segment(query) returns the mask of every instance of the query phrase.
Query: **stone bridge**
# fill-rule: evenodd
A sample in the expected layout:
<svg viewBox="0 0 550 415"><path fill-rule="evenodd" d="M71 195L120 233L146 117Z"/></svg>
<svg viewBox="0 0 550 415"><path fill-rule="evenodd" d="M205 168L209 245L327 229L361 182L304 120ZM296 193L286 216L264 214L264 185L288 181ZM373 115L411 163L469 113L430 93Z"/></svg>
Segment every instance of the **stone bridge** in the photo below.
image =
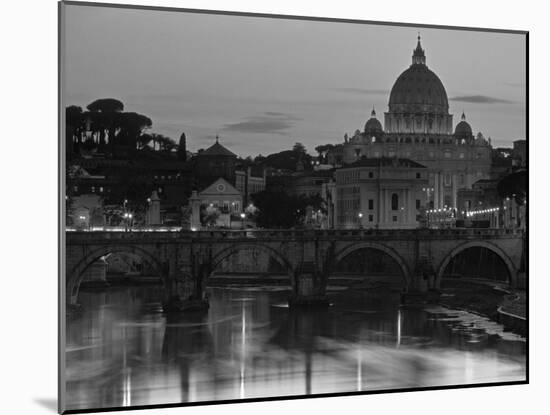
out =
<svg viewBox="0 0 550 415"><path fill-rule="evenodd" d="M398 264L402 272L406 292L426 289L426 272L433 274L433 288L439 288L442 276L451 259L464 250L473 247L485 247L498 255L508 269L510 285L515 287L522 257L524 234L519 231L504 229L456 229L372 230L230 230L164 232L156 231L108 232L65 232L66 258L64 272L66 284L66 299L71 304L76 304L81 280L86 269L99 258L110 253L123 252L133 253L142 257L163 279L165 290L165 308L185 308L185 304L205 302L205 289L208 278L213 273L223 260L243 249L259 250L268 254L287 271L292 287L291 302L300 303L326 302L325 291L330 274L336 270L339 262L356 250L369 248L384 252Z"/></svg>

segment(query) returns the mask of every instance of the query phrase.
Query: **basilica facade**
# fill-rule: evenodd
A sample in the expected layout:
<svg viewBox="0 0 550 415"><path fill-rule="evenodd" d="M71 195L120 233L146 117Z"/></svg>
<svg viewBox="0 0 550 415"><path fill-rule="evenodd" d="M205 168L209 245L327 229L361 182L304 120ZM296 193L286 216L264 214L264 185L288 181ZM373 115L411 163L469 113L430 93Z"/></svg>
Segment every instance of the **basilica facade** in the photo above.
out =
<svg viewBox="0 0 550 415"><path fill-rule="evenodd" d="M343 165L354 163L365 158L385 158L408 159L426 167L428 183L421 188L424 193L421 205L427 209L461 208L457 205L457 194L460 189L468 189L478 180L490 178L492 148L490 142L480 134L475 137L463 112L460 120L453 129L453 115L449 113L448 97L444 86L439 78L426 64L426 55L419 38L413 53L411 65L398 77L391 90L388 110L384 115L384 127L378 119L374 108L362 131L358 130L351 136L345 135L341 149Z"/></svg>

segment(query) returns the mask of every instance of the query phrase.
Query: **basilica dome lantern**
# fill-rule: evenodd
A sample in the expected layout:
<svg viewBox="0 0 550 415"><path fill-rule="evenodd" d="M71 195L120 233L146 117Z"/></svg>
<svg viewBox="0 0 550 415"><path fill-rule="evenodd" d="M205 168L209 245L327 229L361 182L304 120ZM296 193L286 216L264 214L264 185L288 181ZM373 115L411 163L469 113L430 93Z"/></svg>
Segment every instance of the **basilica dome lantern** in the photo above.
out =
<svg viewBox="0 0 550 415"><path fill-rule="evenodd" d="M396 80L391 90L389 102L389 110L385 115L385 122L386 132L392 133L421 134L452 134L452 117L449 113L448 97L443 84L440 79L426 64L426 57L425 52L421 45L420 36L418 36L418 43L413 52L412 63Z"/></svg>

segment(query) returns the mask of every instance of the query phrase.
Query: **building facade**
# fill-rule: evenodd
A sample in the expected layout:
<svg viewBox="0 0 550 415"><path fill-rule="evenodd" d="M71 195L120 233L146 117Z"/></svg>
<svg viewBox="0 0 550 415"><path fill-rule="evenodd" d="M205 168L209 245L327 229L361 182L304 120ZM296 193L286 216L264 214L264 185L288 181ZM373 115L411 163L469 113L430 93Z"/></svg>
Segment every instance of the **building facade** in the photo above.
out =
<svg viewBox="0 0 550 415"><path fill-rule="evenodd" d="M191 229L197 230L206 225L231 228L233 219L237 219L239 214L243 211L243 200L242 193L224 178L220 178L199 193L194 190L189 200L191 207L191 218L190 223ZM213 216L211 221L208 220L207 216Z"/></svg>
<svg viewBox="0 0 550 415"><path fill-rule="evenodd" d="M408 159L390 158L368 158L364 157L359 160L335 171L335 183L333 187L332 204L329 204L329 222L337 228L418 228L418 217L422 210L426 208L427 194L425 190L428 185L428 169L420 164Z"/></svg>
<svg viewBox="0 0 550 415"><path fill-rule="evenodd" d="M460 122L453 128L453 115L449 113L448 98L443 84L437 75L427 67L425 53L421 46L419 36L417 46L413 53L411 66L400 75L393 86L390 94L388 111L384 115L384 128L377 118L374 107L363 131L356 130L352 137L344 136L343 151L343 162L347 164L355 162L363 157L372 158L400 158L409 159L427 167L428 183L426 187L429 189L428 204L430 208L457 208L457 190L470 188L477 181L489 178L491 169L491 150L490 139L486 140L480 132L475 138L463 112Z"/></svg>

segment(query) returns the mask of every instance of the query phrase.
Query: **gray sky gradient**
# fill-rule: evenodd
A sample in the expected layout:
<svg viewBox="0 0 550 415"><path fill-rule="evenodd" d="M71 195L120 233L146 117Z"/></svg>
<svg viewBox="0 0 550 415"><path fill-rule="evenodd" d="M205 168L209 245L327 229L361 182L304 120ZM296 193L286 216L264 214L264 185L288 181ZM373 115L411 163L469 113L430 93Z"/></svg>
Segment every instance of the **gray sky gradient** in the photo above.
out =
<svg viewBox="0 0 550 415"><path fill-rule="evenodd" d="M455 126L463 110L474 131L491 137L495 146L511 146L512 141L525 138L525 69L525 40L524 35L340 23L304 21L76 6L66 6L65 104L85 106L96 99L110 97L122 100L126 110L140 112L153 120L152 132L164 134L176 140L185 131L190 151L205 148L214 142L214 135L219 134L222 143L241 156L266 154L291 148L295 142L302 142L312 154L316 145L342 142L344 134L363 128L374 106L382 123L392 85L400 74L409 66L419 30L429 66L441 79L446 89Z"/></svg>

